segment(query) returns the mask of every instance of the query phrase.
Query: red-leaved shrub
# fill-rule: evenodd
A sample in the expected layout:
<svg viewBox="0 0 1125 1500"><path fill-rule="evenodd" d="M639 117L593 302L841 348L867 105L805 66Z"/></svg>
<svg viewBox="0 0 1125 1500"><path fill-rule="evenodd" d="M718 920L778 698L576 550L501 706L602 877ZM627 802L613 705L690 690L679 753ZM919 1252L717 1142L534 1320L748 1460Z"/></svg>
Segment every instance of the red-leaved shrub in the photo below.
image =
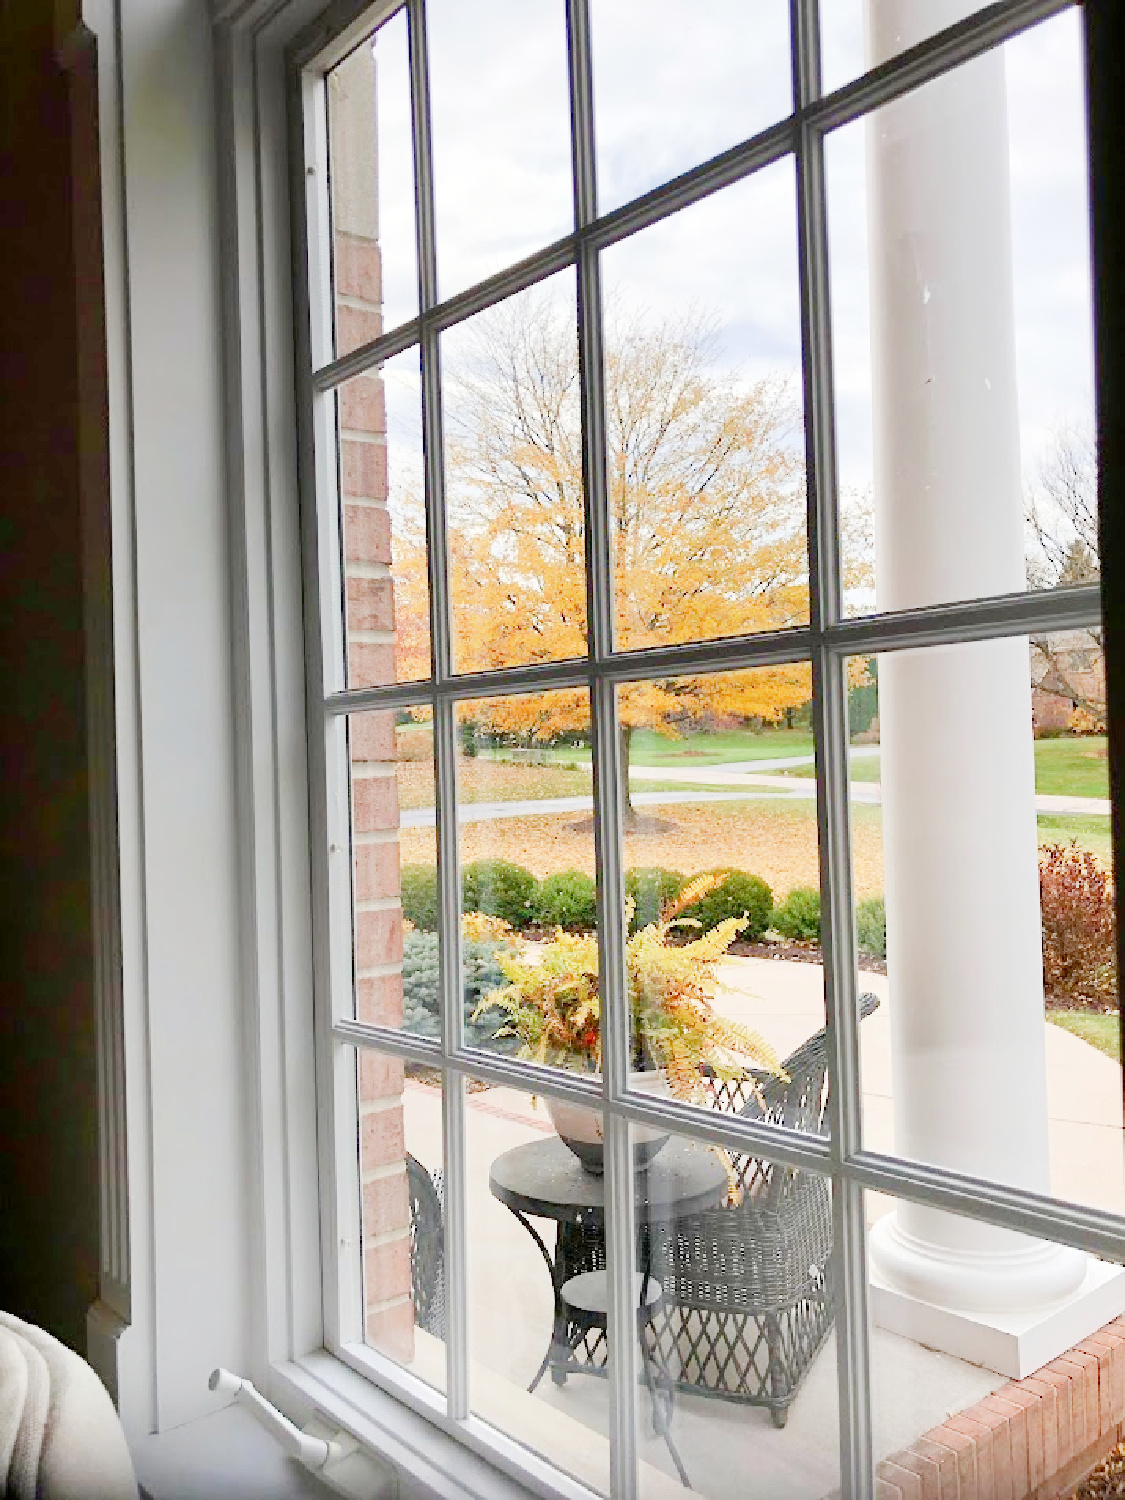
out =
<svg viewBox="0 0 1125 1500"><path fill-rule="evenodd" d="M1102 1006L1114 1001L1117 992L1115 916L1113 882L1093 854L1071 841L1069 845L1051 844L1040 849L1040 884L1043 937L1044 986L1048 997Z"/></svg>

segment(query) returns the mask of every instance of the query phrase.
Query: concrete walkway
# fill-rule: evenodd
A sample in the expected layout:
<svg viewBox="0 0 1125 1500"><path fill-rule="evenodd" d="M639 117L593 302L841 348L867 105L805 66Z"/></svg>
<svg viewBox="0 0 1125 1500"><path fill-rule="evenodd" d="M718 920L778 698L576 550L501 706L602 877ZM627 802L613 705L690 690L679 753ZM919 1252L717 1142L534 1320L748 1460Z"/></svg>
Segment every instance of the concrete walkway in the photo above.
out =
<svg viewBox="0 0 1125 1500"><path fill-rule="evenodd" d="M504 1150L551 1132L546 1113L525 1095L507 1088L468 1093L466 1124L470 1346L473 1410L586 1482L608 1491L608 1403L605 1382L589 1377L574 1377L558 1389L546 1378L531 1397L525 1391L544 1351L551 1323L551 1294L544 1265L526 1230L488 1193L489 1163ZM820 1500L838 1486L838 1391L834 1344L830 1339L807 1377L784 1430L775 1429L764 1412L690 1395L677 1396L673 1433L696 1492L713 1500ZM1074 1036L1046 1025L1052 1190L1064 1198L1125 1211L1120 1067ZM872 1341L876 1457L896 1451L1005 1383L1001 1377L875 1328ZM718 971L725 988L716 998L718 1009L758 1029L783 1057L823 1024L823 974L819 965L732 957ZM889 1005L886 978L864 973L860 981L883 1001L861 1029L864 1143L882 1152L893 1149ZM441 1165L441 1100L439 1090L408 1081L405 1103L406 1147L432 1170ZM677 1488L668 1454L651 1429L646 1394L638 1392L638 1441L642 1500L671 1500ZM867 1195L869 1224L893 1206L884 1197ZM420 1334L419 1371L442 1353ZM549 1243L554 1231L540 1222Z"/></svg>

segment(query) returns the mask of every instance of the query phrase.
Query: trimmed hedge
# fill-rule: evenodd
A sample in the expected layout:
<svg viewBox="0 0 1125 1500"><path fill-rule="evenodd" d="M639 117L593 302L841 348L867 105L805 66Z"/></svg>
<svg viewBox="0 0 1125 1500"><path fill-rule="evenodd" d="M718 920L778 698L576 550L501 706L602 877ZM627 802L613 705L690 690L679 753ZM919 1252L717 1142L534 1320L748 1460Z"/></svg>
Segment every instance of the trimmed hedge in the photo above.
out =
<svg viewBox="0 0 1125 1500"><path fill-rule="evenodd" d="M783 902L774 910L772 924L775 930L791 941L817 941L820 935L820 892L813 887L796 887L790 891Z"/></svg>
<svg viewBox="0 0 1125 1500"><path fill-rule="evenodd" d="M724 876L720 884L684 910L682 916L698 921L706 932L730 918L746 918L746 924L740 936L744 941L758 941L769 927L773 908L772 892L768 884L755 875L727 868L722 868L705 873Z"/></svg>
<svg viewBox="0 0 1125 1500"><path fill-rule="evenodd" d="M525 868L502 859L482 859L466 865L462 873L462 909L467 912L479 911L502 919L518 930L533 920L538 883L534 875Z"/></svg>
<svg viewBox="0 0 1125 1500"><path fill-rule="evenodd" d="M630 933L658 922L662 908L678 896L686 882L685 878L680 872L660 867L638 867L627 870L624 880L626 896L632 898L635 904L634 916L630 924Z"/></svg>
<svg viewBox="0 0 1125 1500"><path fill-rule="evenodd" d="M404 864L401 869L401 903L404 916L417 928L426 931L436 931L438 908L437 873L435 866L420 864Z"/></svg>
<svg viewBox="0 0 1125 1500"><path fill-rule="evenodd" d="M579 870L567 870L547 876L539 885L535 900L535 916L544 926L559 927L567 930L592 929L596 926L596 884L593 878Z"/></svg>
<svg viewBox="0 0 1125 1500"><path fill-rule="evenodd" d="M882 897L870 897L859 903L856 909L857 941L861 951L882 959L886 959L886 921L884 901Z"/></svg>

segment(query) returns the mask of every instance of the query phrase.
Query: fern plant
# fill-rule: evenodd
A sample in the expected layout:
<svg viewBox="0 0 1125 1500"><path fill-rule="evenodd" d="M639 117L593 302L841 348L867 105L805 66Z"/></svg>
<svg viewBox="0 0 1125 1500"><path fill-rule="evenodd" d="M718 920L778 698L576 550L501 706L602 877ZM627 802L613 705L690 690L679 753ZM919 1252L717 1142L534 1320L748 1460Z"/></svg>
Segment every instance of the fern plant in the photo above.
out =
<svg viewBox="0 0 1125 1500"><path fill-rule="evenodd" d="M677 898L662 909L659 919L638 930L627 940L626 957L634 1063L664 1069L673 1095L688 1101L703 1102L706 1096L701 1071L705 1067L718 1079L743 1079L752 1067L783 1076L773 1049L756 1032L715 1012L711 997L721 985L713 972L744 925L746 918L729 918L688 943L668 941L674 929L700 926L681 914L711 889L716 877L706 875L686 885ZM552 941L497 951L496 961L508 982L484 995L473 1013L474 1022L495 1009L505 1016L498 1034L518 1037L521 1057L579 1071L602 1070L601 1008L596 937L557 930ZM633 917L633 902L626 899L627 921Z"/></svg>

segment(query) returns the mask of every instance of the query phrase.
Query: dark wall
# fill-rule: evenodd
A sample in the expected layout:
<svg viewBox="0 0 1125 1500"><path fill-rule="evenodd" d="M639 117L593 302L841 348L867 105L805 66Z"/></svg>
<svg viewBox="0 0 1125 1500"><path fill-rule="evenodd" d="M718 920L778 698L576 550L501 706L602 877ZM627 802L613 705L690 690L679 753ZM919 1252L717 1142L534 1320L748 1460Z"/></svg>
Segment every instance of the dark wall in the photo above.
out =
<svg viewBox="0 0 1125 1500"><path fill-rule="evenodd" d="M91 88L56 56L78 18L46 0L0 0L0 540L0 1307L39 1324L72 1346L85 1348L85 1312L98 1293L98 1165L81 545L83 472L90 478L90 434L105 423L86 405L86 442L79 442L90 290L100 298L100 257L90 260L90 205L97 200L96 158L89 153L89 134L96 125ZM81 284L87 301L85 334L79 320ZM87 110L77 134L71 124Z"/></svg>
<svg viewBox="0 0 1125 1500"><path fill-rule="evenodd" d="M1108 739L1118 924L1118 973L1125 977L1125 273L1125 90L1122 85L1125 50L1125 9L1118 0L1088 0L1086 11L1088 42L1088 101L1092 136L1091 203L1094 239L1095 353L1098 387L1099 523L1109 735ZM1119 981L1119 1004L1123 1045L1125 1041L1125 985Z"/></svg>

